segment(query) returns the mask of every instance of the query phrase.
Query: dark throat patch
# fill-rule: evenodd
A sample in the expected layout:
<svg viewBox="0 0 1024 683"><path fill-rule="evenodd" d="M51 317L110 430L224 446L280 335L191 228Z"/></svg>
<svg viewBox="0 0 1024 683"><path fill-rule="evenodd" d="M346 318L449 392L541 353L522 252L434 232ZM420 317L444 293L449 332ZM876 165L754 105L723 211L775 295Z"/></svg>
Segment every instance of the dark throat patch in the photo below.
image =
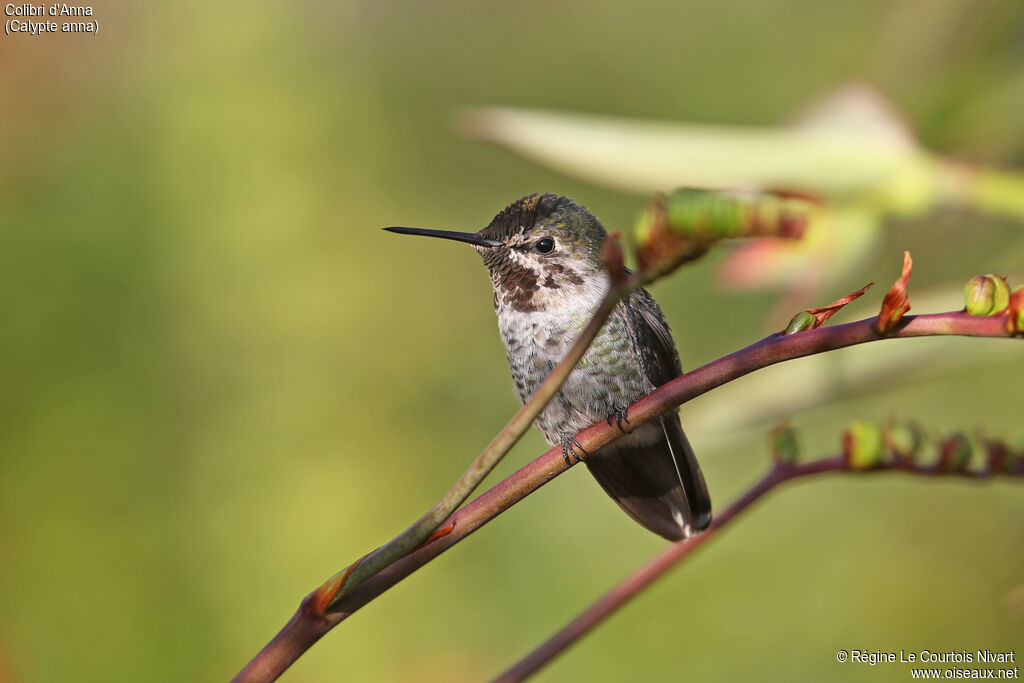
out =
<svg viewBox="0 0 1024 683"><path fill-rule="evenodd" d="M496 306L499 298L503 304L510 307L519 312L530 312L539 310L533 300L534 295L539 287L537 271L521 265L505 255L494 254L494 260L498 263L488 263L496 293L495 298Z"/></svg>

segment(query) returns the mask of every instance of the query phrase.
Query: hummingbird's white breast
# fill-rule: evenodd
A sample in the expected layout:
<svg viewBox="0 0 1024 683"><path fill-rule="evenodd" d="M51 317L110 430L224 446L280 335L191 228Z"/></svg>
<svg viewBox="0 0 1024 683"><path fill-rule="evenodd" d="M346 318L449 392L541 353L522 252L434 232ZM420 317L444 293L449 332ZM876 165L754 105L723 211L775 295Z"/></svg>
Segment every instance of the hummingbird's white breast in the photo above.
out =
<svg viewBox="0 0 1024 683"><path fill-rule="evenodd" d="M642 373L622 312L620 303L580 362L570 375L560 391L538 418L538 427L550 443L557 444L565 434L572 434L614 413L654 388ZM606 274L602 273L583 284L551 290L540 289L535 296L535 310L522 311L497 299L496 306L500 330L517 393L525 403L575 342L605 295L610 285Z"/></svg>

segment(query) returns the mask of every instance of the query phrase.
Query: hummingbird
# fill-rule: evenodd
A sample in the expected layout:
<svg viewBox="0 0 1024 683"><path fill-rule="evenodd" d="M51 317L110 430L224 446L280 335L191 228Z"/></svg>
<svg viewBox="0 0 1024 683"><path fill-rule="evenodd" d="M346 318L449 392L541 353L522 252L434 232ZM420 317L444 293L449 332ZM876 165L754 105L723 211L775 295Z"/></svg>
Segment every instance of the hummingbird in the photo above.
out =
<svg viewBox="0 0 1024 683"><path fill-rule="evenodd" d="M635 289L620 301L577 366L535 421L547 442L560 446L567 463L582 461L610 497L639 524L670 541L680 541L706 528L711 522L711 503L703 476L675 410L628 431L628 406L640 397L682 374L678 352L660 306L645 289ZM612 284L600 250L607 233L599 220L584 207L561 195L531 194L508 205L477 233L403 227L387 227L390 232L455 240L474 246L489 271L498 324L517 393L524 404L576 341ZM625 435L589 455L575 439L575 434L600 420L614 420Z"/></svg>

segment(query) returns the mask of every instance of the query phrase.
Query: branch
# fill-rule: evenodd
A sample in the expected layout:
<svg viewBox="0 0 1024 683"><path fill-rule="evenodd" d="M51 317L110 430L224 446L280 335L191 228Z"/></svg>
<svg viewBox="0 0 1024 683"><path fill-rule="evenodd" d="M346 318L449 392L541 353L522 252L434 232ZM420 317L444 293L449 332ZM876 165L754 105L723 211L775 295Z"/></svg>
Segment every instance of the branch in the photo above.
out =
<svg viewBox="0 0 1024 683"><path fill-rule="evenodd" d="M822 473L843 472L871 473L897 471L926 476L947 475L971 479L986 479L998 474L1022 477L1024 460L1014 461L1012 468L1007 468L1005 445L995 442L985 443L988 454L986 470L952 469L946 457L949 445L958 443L961 437L955 436L941 444L942 456L935 465L922 465L900 456L887 461L876 462L868 468L860 468L848 449L846 454L800 464L776 460L774 465L763 477L716 516L706 531L681 543L671 545L626 578L538 647L494 679L494 683L512 683L525 680L601 623L651 584L719 534L721 530L748 508L782 483Z"/></svg>
<svg viewBox="0 0 1024 683"><path fill-rule="evenodd" d="M403 553L407 543L398 541L430 526L422 523L430 513L393 541L335 576L303 600L295 616L236 677L236 681L273 681L308 648L349 615L568 468L558 447L551 449L442 521ZM957 312L941 314L903 317L887 334L876 330L876 318L788 335L775 334L673 380L632 404L627 411L634 428L659 416L712 389L761 368L787 360L887 338L951 335L982 337L1011 337L1004 317L976 317ZM497 454L498 459L525 432L533 418L544 408L535 396L513 419L469 469L485 473L490 470L484 457ZM595 318L586 330L591 339L581 338L568 357L560 364L537 393L547 392L547 402L586 349L579 346L589 342L604 322ZM584 451L591 453L622 435L618 428L600 421L576 435ZM627 286L616 286L598 311L606 317L615 306L611 299L624 293ZM452 490L459 489L469 471Z"/></svg>

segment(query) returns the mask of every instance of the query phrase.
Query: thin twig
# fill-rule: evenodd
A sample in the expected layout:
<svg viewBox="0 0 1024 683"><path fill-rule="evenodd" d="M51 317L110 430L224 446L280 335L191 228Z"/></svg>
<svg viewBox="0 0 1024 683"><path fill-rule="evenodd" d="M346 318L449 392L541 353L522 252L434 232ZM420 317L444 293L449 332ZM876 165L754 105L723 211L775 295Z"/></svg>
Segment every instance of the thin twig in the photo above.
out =
<svg viewBox="0 0 1024 683"><path fill-rule="evenodd" d="M236 681L273 681L299 656L328 631L355 611L568 468L559 449L555 447L513 474L441 522L439 530L406 554L355 584L350 579L343 593L336 589L346 582L344 571L304 599L297 613L281 631L236 677ZM875 318L787 335L772 335L752 345L709 363L666 384L635 402L628 409L632 426L639 426L714 388L761 368L784 361L867 342L891 338L949 335L981 337L1009 337L1003 317L973 317L960 312L948 313L906 317L891 331L883 336L875 328ZM620 436L621 430L602 421L578 433L576 439L587 453L591 453ZM569 356L558 367L569 363Z"/></svg>

